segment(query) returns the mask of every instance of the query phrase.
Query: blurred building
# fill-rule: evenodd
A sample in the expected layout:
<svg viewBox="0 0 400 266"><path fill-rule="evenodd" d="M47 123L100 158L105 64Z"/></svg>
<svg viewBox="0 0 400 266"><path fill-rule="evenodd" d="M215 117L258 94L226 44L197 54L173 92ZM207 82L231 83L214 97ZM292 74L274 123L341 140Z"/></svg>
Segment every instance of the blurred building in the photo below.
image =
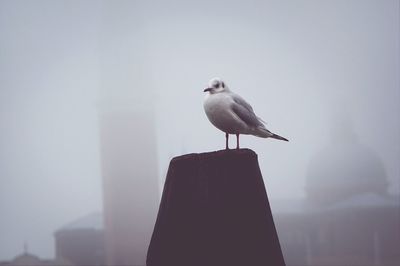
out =
<svg viewBox="0 0 400 266"><path fill-rule="evenodd" d="M400 238L399 202L390 197L383 197L372 194L366 194L353 197L347 200L338 202L327 207L310 206L307 201L293 202L295 201L277 202L273 204L274 208L281 209L274 213L274 217L286 263L291 266L297 265L302 266L306 265L325 266L346 266L357 265L361 266L374 265L400 265L400 254L398 250Z"/></svg>
<svg viewBox="0 0 400 266"><path fill-rule="evenodd" d="M42 259L35 255L31 254L25 249L23 253L19 255L18 255L13 259L10 261L0 261L0 266L73 266L73 264L72 264L66 260L60 259Z"/></svg>
<svg viewBox="0 0 400 266"><path fill-rule="evenodd" d="M103 203L107 265L145 265L146 255L156 217L159 200L158 170L154 112L152 95L153 87L146 75L151 72L144 69L144 44L141 40L142 6L136 1L124 1L117 4L105 1L101 21L100 48L101 82L99 111L101 163L103 182Z"/></svg>
<svg viewBox="0 0 400 266"><path fill-rule="evenodd" d="M101 132L104 212L107 261L109 265L144 265L147 250L155 220L158 202L157 168L153 128L152 125L153 121L144 119L147 114L131 111L114 111L101 114Z"/></svg>
<svg viewBox="0 0 400 266"><path fill-rule="evenodd" d="M100 213L92 213L76 220L60 228L54 233L55 239L55 259L42 259L35 255L29 253L25 244L23 253L16 256L13 260L0 262L0 266L10 265L17 266L75 266L86 265L90 266L103 265L107 265L106 261L103 220L103 215Z"/></svg>
<svg viewBox="0 0 400 266"><path fill-rule="evenodd" d="M64 226L55 232L55 245L56 259L60 260L67 261L74 265L106 265L106 259L104 238L103 217L101 213L93 213L78 219Z"/></svg>
<svg viewBox="0 0 400 266"><path fill-rule="evenodd" d="M374 265L400 265L400 253L398 249L400 242L400 206L399 197L390 196L387 191L388 181L383 163L374 151L361 144L348 126L343 129L333 130L333 137L331 143L316 154L310 163L305 190L307 199L299 200L278 201L273 203L274 216L282 247L287 265L344 266L357 265L361 266Z"/></svg>

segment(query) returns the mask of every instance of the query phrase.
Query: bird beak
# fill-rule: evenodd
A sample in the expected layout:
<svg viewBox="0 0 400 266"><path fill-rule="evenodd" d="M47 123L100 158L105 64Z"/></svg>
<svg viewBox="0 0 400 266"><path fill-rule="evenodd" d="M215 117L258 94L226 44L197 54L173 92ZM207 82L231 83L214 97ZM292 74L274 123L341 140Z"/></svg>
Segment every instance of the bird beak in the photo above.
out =
<svg viewBox="0 0 400 266"><path fill-rule="evenodd" d="M212 88L207 88L203 90L205 91L203 92L210 92Z"/></svg>

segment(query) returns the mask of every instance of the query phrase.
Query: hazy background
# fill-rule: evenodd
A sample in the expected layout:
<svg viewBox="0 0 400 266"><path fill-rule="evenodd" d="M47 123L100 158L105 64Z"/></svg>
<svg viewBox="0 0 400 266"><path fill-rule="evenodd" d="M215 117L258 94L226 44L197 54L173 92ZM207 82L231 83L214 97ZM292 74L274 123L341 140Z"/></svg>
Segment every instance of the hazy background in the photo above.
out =
<svg viewBox="0 0 400 266"><path fill-rule="evenodd" d="M399 195L400 122L399 55L399 1L249 1L203 1L199 3L187 1L68 1L0 1L0 260L7 260L22 252L24 242L28 243L30 252L43 257L53 257L53 232L68 222L88 213L102 210L102 182L100 168L99 109L125 98L128 104L154 105L156 120L160 190L171 157L185 153L210 151L224 148L224 135L209 123L203 111L203 90L209 79L215 76L221 77L232 90L240 94L251 103L257 114L265 120L269 129L291 140L287 143L245 136L241 137L241 146L257 151L269 196L274 199L303 198L308 162L330 139L330 131L335 125L335 116L345 113L350 119L360 142L376 151L384 163L390 184L389 193ZM120 17L118 29L109 23ZM122 50L109 51L110 43Z"/></svg>

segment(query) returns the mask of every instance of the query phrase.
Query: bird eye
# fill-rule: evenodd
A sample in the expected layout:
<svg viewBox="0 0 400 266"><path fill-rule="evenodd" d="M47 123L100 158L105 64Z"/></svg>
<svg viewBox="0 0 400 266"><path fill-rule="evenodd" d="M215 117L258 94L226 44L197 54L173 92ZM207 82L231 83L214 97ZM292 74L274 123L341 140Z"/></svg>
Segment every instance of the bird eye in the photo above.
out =
<svg viewBox="0 0 400 266"><path fill-rule="evenodd" d="M219 88L220 84L219 82L216 82L214 85L215 88Z"/></svg>

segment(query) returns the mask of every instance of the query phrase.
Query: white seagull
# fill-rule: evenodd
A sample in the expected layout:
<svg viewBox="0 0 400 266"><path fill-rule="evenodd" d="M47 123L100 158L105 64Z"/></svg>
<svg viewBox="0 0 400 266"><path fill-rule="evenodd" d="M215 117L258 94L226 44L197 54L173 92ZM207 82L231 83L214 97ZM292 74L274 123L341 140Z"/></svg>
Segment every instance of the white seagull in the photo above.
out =
<svg viewBox="0 0 400 266"><path fill-rule="evenodd" d="M287 139L271 132L264 125L265 122L255 114L252 107L240 96L232 92L224 82L219 78L212 78L204 92L208 92L204 101L204 110L210 122L216 127L225 133L226 139L226 149L229 149L228 142L229 134L235 134L237 138L237 145L236 149L239 149L239 134L248 134L264 138L274 138L280 140L288 141Z"/></svg>

